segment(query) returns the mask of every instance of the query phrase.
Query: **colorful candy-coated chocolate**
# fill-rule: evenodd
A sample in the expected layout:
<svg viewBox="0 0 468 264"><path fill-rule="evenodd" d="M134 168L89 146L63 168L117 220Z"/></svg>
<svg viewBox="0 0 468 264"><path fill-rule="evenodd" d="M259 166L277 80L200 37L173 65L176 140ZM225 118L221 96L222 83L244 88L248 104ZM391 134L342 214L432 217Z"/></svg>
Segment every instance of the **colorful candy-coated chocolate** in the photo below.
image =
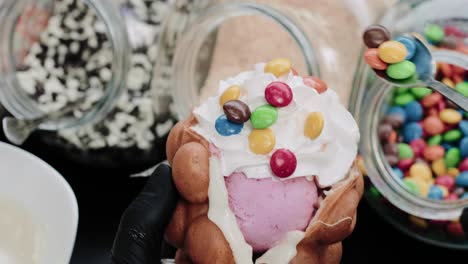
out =
<svg viewBox="0 0 468 264"><path fill-rule="evenodd" d="M248 105L243 102L239 100L229 100L231 101L227 101L223 106L223 109L226 116L229 121L236 123L242 124L248 121L250 118L251 113L249 108Z"/></svg>
<svg viewBox="0 0 468 264"><path fill-rule="evenodd" d="M447 167L449 168L453 168L457 167L460 161L461 161L461 157L460 150L457 148L452 148L448 150L445 155L445 162Z"/></svg>
<svg viewBox="0 0 468 264"><path fill-rule="evenodd" d="M289 85L283 82L276 81L271 83L266 87L265 92L265 98L267 102L271 105L275 107L284 107L289 105L293 99L293 94L292 90Z"/></svg>
<svg viewBox="0 0 468 264"><path fill-rule="evenodd" d="M320 136L324 126L324 119L322 113L318 112L313 112L308 115L305 121L304 128L304 135L309 138L313 140Z"/></svg>
<svg viewBox="0 0 468 264"><path fill-rule="evenodd" d="M387 111L387 115L396 115L401 116L403 120L401 121L405 122L406 120L406 113L403 107L397 106L393 106ZM412 98L413 100L415 99L413 98ZM407 102L408 103L412 101Z"/></svg>
<svg viewBox="0 0 468 264"><path fill-rule="evenodd" d="M408 159L400 159L398 162L398 168L399 168L403 171L407 171L411 166L412 165L414 164L414 159L410 158L406 158Z"/></svg>
<svg viewBox="0 0 468 264"><path fill-rule="evenodd" d="M390 114L392 115L386 115L383 120L383 123L389 124L392 128L397 129L401 127L403 125L404 121L402 116L400 115L396 115Z"/></svg>
<svg viewBox="0 0 468 264"><path fill-rule="evenodd" d="M226 116L227 115L222 115L216 120L215 124L215 128L218 133L223 136L229 136L238 134L242 131L243 127L243 124L234 123L228 120Z"/></svg>
<svg viewBox="0 0 468 264"><path fill-rule="evenodd" d="M430 24L425 28L424 33L425 37L430 41L434 43L438 43L442 41L444 39L445 35L443 28L438 25L434 24Z"/></svg>
<svg viewBox="0 0 468 264"><path fill-rule="evenodd" d="M278 58L270 61L265 65L264 71L267 73L271 73L277 77L279 77L283 75L288 74L291 70L292 65L290 60L288 59L282 58Z"/></svg>
<svg viewBox="0 0 468 264"><path fill-rule="evenodd" d="M416 101L409 102L411 103L406 104L404 108L406 113L407 119L409 121L419 121L422 119L424 112L422 107L420 103Z"/></svg>
<svg viewBox="0 0 468 264"><path fill-rule="evenodd" d="M395 40L405 45L407 52L406 60L410 60L414 55L416 51L416 46L415 41L413 38L405 36L399 36L401 37L397 37Z"/></svg>
<svg viewBox="0 0 468 264"><path fill-rule="evenodd" d="M460 163L458 168L460 172L468 171L468 157L467 157L463 159Z"/></svg>
<svg viewBox="0 0 468 264"><path fill-rule="evenodd" d="M455 83L449 78L445 77L447 78L443 78L442 80L442 84L443 83L452 88L456 87L455 86Z"/></svg>
<svg viewBox="0 0 468 264"><path fill-rule="evenodd" d="M429 226L428 221L424 219L411 215L409 215L409 220L416 228L423 229L423 230L428 228Z"/></svg>
<svg viewBox="0 0 468 264"><path fill-rule="evenodd" d="M465 237L465 233L461 224L457 221L453 221L448 224L446 228L448 234L453 237L459 239L464 239Z"/></svg>
<svg viewBox="0 0 468 264"><path fill-rule="evenodd" d="M460 170L458 168L452 167L453 168L448 168L447 173L447 175L449 175L453 177L457 177L460 173Z"/></svg>
<svg viewBox="0 0 468 264"><path fill-rule="evenodd" d="M454 142L459 140L462 136L462 134L460 130L454 129L452 130L450 130L444 133L442 137L445 142Z"/></svg>
<svg viewBox="0 0 468 264"><path fill-rule="evenodd" d="M439 94L441 93L433 93L431 94L426 96L422 99L421 103L425 108L429 108L434 106L438 104L437 103L443 99L442 95Z"/></svg>
<svg viewBox="0 0 468 264"><path fill-rule="evenodd" d="M423 157L427 160L429 161L433 161L444 158L445 153L445 149L439 145L435 145L437 146L428 146L424 149L423 153Z"/></svg>
<svg viewBox="0 0 468 264"><path fill-rule="evenodd" d="M416 67L414 63L410 61L406 60L390 65L389 65L386 71L387 75L391 78L397 80L402 80L407 79L413 76L416 72Z"/></svg>
<svg viewBox="0 0 468 264"><path fill-rule="evenodd" d="M443 175L447 173L447 170L444 159L443 158L439 158L441 159L434 160L431 165L432 169L435 174L439 176Z"/></svg>
<svg viewBox="0 0 468 264"><path fill-rule="evenodd" d="M226 89L220 97L219 102L222 107L226 102L232 100L238 100L241 94L241 90L242 88L238 85L233 85Z"/></svg>
<svg viewBox="0 0 468 264"><path fill-rule="evenodd" d="M438 177L437 177L435 181L435 184L442 186L443 186L448 189L447 190L451 191L454 189L455 185L455 179L452 177L448 175L442 175Z"/></svg>
<svg viewBox="0 0 468 264"><path fill-rule="evenodd" d="M425 181L430 181L432 178L432 173L430 168L426 164L419 162L417 163L415 163L410 167L409 172L410 177L414 178L418 178Z"/></svg>
<svg viewBox="0 0 468 264"><path fill-rule="evenodd" d="M406 142L408 143L414 140L421 138L423 135L423 130L419 123L415 122L410 122L412 123L409 123L403 127L403 134L404 142Z"/></svg>
<svg viewBox="0 0 468 264"><path fill-rule="evenodd" d="M388 66L387 63L386 63L379 58L378 54L378 50L377 48L373 48L371 49L367 49L365 53L364 54L364 59L368 65L372 68L376 70L386 70Z"/></svg>
<svg viewBox="0 0 468 264"><path fill-rule="evenodd" d="M253 129L249 136L249 147L252 152L256 154L262 155L270 153L273 149L276 143L276 138L272 130L270 129Z"/></svg>
<svg viewBox="0 0 468 264"><path fill-rule="evenodd" d="M394 102L395 104L400 106L404 106L411 102L415 100L414 96L412 94L408 93L403 93L405 94L400 94L395 97Z"/></svg>
<svg viewBox="0 0 468 264"><path fill-rule="evenodd" d="M466 120L462 120L459 124L459 128L462 132L465 135L463 136L468 136L468 121Z"/></svg>
<svg viewBox="0 0 468 264"><path fill-rule="evenodd" d="M461 173L456 177L455 181L456 185L464 187L468 187L468 171L467 173L466 171Z"/></svg>
<svg viewBox="0 0 468 264"><path fill-rule="evenodd" d="M409 159L414 157L414 154L412 149L409 145L404 143L400 143L399 145L398 143L399 157L401 159Z"/></svg>
<svg viewBox="0 0 468 264"><path fill-rule="evenodd" d="M384 27L380 25L370 25L365 31L363 35L363 40L365 44L368 48L376 48L380 46L383 43L391 39L390 35L391 36L388 30Z"/></svg>
<svg viewBox="0 0 468 264"><path fill-rule="evenodd" d="M442 136L440 135L436 135L431 137L427 140L427 145L432 146L438 145L441 144L442 140Z"/></svg>
<svg viewBox="0 0 468 264"><path fill-rule="evenodd" d="M384 123L379 126L378 133L380 140L384 142L387 142L390 135L393 130L392 126L389 124ZM304 129L304 134L307 135L305 131ZM313 120L309 121L312 122ZM310 132L309 130L308 134ZM314 118L316 118L315 116Z"/></svg>
<svg viewBox="0 0 468 264"><path fill-rule="evenodd" d="M438 116L430 116L425 118L422 125L423 127L424 132L425 132L429 135L437 135L442 133L445 129L445 127L443 123Z"/></svg>
<svg viewBox="0 0 468 264"><path fill-rule="evenodd" d="M320 79L316 77L310 76L307 76L303 77L303 83L310 87L313 88L320 94L325 93L323 92L327 91L328 87L326 83Z"/></svg>
<svg viewBox="0 0 468 264"><path fill-rule="evenodd" d="M442 121L447 124L458 124L462 119L463 118L461 114L457 111L453 109L445 109L440 112L439 116Z"/></svg>
<svg viewBox="0 0 468 264"><path fill-rule="evenodd" d="M428 95L432 94L432 90L426 87L417 87L413 88L410 88L410 92L414 95L417 100L421 99Z"/></svg>
<svg viewBox="0 0 468 264"><path fill-rule="evenodd" d="M462 157L463 158L464 158L468 157L468 137L464 137L460 142L460 153Z"/></svg>
<svg viewBox="0 0 468 264"><path fill-rule="evenodd" d="M286 178L292 175L296 169L297 165L297 161L296 157L292 151L285 149L277 149L273 154L270 160L270 166L272 171L277 177L282 178Z"/></svg>
<svg viewBox="0 0 468 264"><path fill-rule="evenodd" d="M387 41L383 43L378 47L378 55L380 59L386 63L393 64L395 64L404 61L408 53L406 47L401 42L395 41Z"/></svg>
<svg viewBox="0 0 468 264"><path fill-rule="evenodd" d="M466 97L468 97L468 82L464 81L466 82L461 82L456 84L455 88L458 92L462 94Z"/></svg>
<svg viewBox="0 0 468 264"><path fill-rule="evenodd" d="M413 151L414 155L417 157L421 157L423 153L423 152L427 145L425 141L422 139L418 139L411 141L410 146Z"/></svg>
<svg viewBox="0 0 468 264"><path fill-rule="evenodd" d="M274 124L277 120L278 116L278 110L274 107L270 105L264 105L257 108L251 113L250 120L254 129L264 129L269 127Z"/></svg>
<svg viewBox="0 0 468 264"><path fill-rule="evenodd" d="M392 170L395 176L399 179L403 179L404 177L404 175L402 171L398 168L392 168Z"/></svg>
<svg viewBox="0 0 468 264"><path fill-rule="evenodd" d="M429 190L428 197L430 199L438 200L442 200L444 196L442 189L438 186L436 185L432 185Z"/></svg>
<svg viewBox="0 0 468 264"><path fill-rule="evenodd" d="M412 193L417 195L420 194L419 188L417 184L414 180L415 179L405 178L403 181L406 188Z"/></svg>

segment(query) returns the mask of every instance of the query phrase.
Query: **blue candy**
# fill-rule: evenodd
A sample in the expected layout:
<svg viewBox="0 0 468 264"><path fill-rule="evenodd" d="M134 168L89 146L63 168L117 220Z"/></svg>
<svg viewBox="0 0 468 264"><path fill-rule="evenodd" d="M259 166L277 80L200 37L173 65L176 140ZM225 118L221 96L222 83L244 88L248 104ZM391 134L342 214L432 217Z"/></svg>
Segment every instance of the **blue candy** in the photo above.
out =
<svg viewBox="0 0 468 264"><path fill-rule="evenodd" d="M421 138L423 135L423 130L421 126L417 123L416 122L413 122L406 124L403 128L402 134L403 132L403 138L404 142L409 143L414 140L417 139Z"/></svg>
<svg viewBox="0 0 468 264"><path fill-rule="evenodd" d="M409 121L419 121L422 119L423 115L423 109L420 103L416 101L411 101L413 102L408 103L404 108L406 115L406 120Z"/></svg>
<svg viewBox="0 0 468 264"><path fill-rule="evenodd" d="M461 173L456 177L455 183L456 185L464 187L468 187L468 171L465 171Z"/></svg>
<svg viewBox="0 0 468 264"><path fill-rule="evenodd" d="M462 120L459 124L459 128L465 136L468 136L468 121L466 120Z"/></svg>
<svg viewBox="0 0 468 264"><path fill-rule="evenodd" d="M466 192L462 194L460 198L461 199L468 199L468 192Z"/></svg>
<svg viewBox="0 0 468 264"><path fill-rule="evenodd" d="M229 121L225 115L222 115L217 119L215 123L215 127L218 133L223 136L229 136L239 134L242 130L244 125L236 123Z"/></svg>
<svg viewBox="0 0 468 264"><path fill-rule="evenodd" d="M433 185L429 188L428 198L436 200L440 200L443 199L443 195L444 195L443 191L439 186Z"/></svg>
<svg viewBox="0 0 468 264"><path fill-rule="evenodd" d="M399 115L403 118L403 122L407 121L406 120L406 114L405 110L402 107L394 106L387 111L387 115Z"/></svg>
<svg viewBox="0 0 468 264"><path fill-rule="evenodd" d="M464 158L468 157L468 137L464 137L460 142L460 152L462 157Z"/></svg>
<svg viewBox="0 0 468 264"><path fill-rule="evenodd" d="M446 150L444 151L447 151L452 148L454 148L454 146L448 143L444 142L440 145Z"/></svg>
<svg viewBox="0 0 468 264"><path fill-rule="evenodd" d="M403 36L399 36L401 37L397 37L395 40L403 44L406 48L408 52L406 58L406 60L410 60L414 55L416 51L416 45L413 39L409 37Z"/></svg>
<svg viewBox="0 0 468 264"><path fill-rule="evenodd" d="M399 168L396 167L392 168L392 169L394 173L396 177L397 176L398 179L403 179L404 175L403 173Z"/></svg>

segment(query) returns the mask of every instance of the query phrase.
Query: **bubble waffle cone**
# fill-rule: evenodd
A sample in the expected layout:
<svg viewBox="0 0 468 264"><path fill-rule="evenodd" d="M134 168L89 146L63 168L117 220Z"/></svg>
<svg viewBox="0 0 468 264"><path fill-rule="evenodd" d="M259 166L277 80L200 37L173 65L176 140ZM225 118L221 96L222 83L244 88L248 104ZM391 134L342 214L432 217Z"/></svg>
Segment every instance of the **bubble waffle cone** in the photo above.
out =
<svg viewBox="0 0 468 264"><path fill-rule="evenodd" d="M221 264L236 263L230 245L217 225L209 219L207 215L209 207L208 192L210 179L209 168L209 159L211 155L209 144L204 138L189 128L197 123L193 116L180 122L172 129L167 142L167 158L173 169L173 178L181 197L170 223L166 230L166 240L178 249L176 256L176 263ZM355 162L350 169L346 177L323 192L319 208L315 214L305 232L305 236L297 246L297 253L290 262L295 264L316 263L339 263L342 255L341 241L351 233L356 223L356 209L363 192L363 180Z"/></svg>

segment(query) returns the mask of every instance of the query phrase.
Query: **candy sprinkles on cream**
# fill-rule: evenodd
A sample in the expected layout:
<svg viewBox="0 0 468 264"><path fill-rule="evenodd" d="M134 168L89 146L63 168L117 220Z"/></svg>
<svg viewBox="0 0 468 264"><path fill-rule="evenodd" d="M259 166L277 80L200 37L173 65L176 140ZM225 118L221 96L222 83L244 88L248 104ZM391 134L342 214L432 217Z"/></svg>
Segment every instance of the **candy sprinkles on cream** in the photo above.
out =
<svg viewBox="0 0 468 264"><path fill-rule="evenodd" d="M295 75L288 60L278 59L265 64L257 64L254 71L244 72L235 77L220 82L218 95L210 98L193 112L199 123L191 128L213 144L220 155L213 155L210 159L209 208L208 216L222 231L232 250L236 263L252 263L253 250L244 237L229 206L228 193L223 179L235 172L242 172L249 178L273 178L279 180L301 177L306 177L311 180L315 176L318 187L328 187L344 178L357 154L357 144L359 140L359 130L351 114L343 107L334 91L325 88L309 77L303 78ZM291 231L280 241L255 262L259 264L284 264L292 260L297 253L296 247L306 234L302 231Z"/></svg>

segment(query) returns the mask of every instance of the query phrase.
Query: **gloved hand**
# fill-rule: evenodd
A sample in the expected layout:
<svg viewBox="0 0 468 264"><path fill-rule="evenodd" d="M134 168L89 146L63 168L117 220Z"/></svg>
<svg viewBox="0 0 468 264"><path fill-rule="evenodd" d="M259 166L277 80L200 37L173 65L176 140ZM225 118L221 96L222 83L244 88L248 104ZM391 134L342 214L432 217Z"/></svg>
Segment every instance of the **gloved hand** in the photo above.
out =
<svg viewBox="0 0 468 264"><path fill-rule="evenodd" d="M171 169L168 165L163 164L158 167L154 171L143 190L125 211L121 219L120 225L116 235L111 253L111 264L147 264L160 263L161 259L161 249L164 237L164 231L172 216L179 198L178 193L173 183Z"/></svg>

